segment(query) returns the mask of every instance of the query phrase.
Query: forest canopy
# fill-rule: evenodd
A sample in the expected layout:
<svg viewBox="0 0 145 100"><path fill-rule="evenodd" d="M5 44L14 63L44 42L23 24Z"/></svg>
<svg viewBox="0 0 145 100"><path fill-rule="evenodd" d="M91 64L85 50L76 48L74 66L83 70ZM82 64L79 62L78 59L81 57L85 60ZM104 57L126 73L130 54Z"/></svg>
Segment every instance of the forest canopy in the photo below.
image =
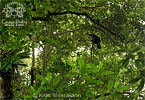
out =
<svg viewBox="0 0 145 100"><path fill-rule="evenodd" d="M145 86L144 88L145 80L145 0L0 0L0 99L5 100L19 100L23 99L30 100L100 100L133 100L138 99L145 100Z"/></svg>

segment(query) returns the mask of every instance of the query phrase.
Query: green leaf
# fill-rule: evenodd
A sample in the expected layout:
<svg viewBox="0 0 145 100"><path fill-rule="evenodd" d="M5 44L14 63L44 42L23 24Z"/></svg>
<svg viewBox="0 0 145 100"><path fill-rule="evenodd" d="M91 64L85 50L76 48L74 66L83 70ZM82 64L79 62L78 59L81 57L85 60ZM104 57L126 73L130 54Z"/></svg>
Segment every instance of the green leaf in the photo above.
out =
<svg viewBox="0 0 145 100"><path fill-rule="evenodd" d="M115 74L111 71L104 71L103 70L102 75L104 75Z"/></svg>
<svg viewBox="0 0 145 100"><path fill-rule="evenodd" d="M129 86L123 86L117 89L117 90L122 92L122 91L126 90L130 88Z"/></svg>
<svg viewBox="0 0 145 100"><path fill-rule="evenodd" d="M94 65L96 64L89 64L89 66L91 66L90 72L92 72L96 73L98 71L98 67L96 66Z"/></svg>
<svg viewBox="0 0 145 100"><path fill-rule="evenodd" d="M76 72L77 68L72 68L72 72Z"/></svg>
<svg viewBox="0 0 145 100"><path fill-rule="evenodd" d="M35 91L34 87L31 86L28 91L29 94L32 95L36 92Z"/></svg>
<svg viewBox="0 0 145 100"><path fill-rule="evenodd" d="M46 84L46 82L42 81L41 84L42 85Z"/></svg>
<svg viewBox="0 0 145 100"><path fill-rule="evenodd" d="M85 65L83 58L80 58L78 61L80 67L83 67L84 63Z"/></svg>
<svg viewBox="0 0 145 100"><path fill-rule="evenodd" d="M126 67L129 63L129 57L127 57L127 58L123 60L122 66Z"/></svg>
<svg viewBox="0 0 145 100"><path fill-rule="evenodd" d="M103 89L101 91L100 89L100 94L101 94L100 98L97 99L101 100L103 99L101 98L103 98L106 91Z"/></svg>
<svg viewBox="0 0 145 100"><path fill-rule="evenodd" d="M140 49L139 45L138 47L134 48L131 52L133 53L139 51Z"/></svg>
<svg viewBox="0 0 145 100"><path fill-rule="evenodd" d="M36 77L46 83L48 82L46 78L39 74L37 74Z"/></svg>
<svg viewBox="0 0 145 100"><path fill-rule="evenodd" d="M44 85L46 87L43 87L44 92L46 90L49 91L47 90L52 90L53 88L51 84L52 83L48 83Z"/></svg>
<svg viewBox="0 0 145 100"><path fill-rule="evenodd" d="M52 78L52 73L48 72L47 74L47 78L50 82Z"/></svg>
<svg viewBox="0 0 145 100"><path fill-rule="evenodd" d="M104 82L100 80L96 80L95 82L97 85L104 84Z"/></svg>
<svg viewBox="0 0 145 100"><path fill-rule="evenodd" d="M143 89L144 85L144 80L142 79L139 86L138 85L138 90L141 91Z"/></svg>
<svg viewBox="0 0 145 100"><path fill-rule="evenodd" d="M57 91L59 91L63 90L64 87L65 89L66 85L65 83L61 84L57 89Z"/></svg>
<svg viewBox="0 0 145 100"><path fill-rule="evenodd" d="M113 87L113 81L111 80L109 80L108 85L108 90L111 91Z"/></svg>
<svg viewBox="0 0 145 100"><path fill-rule="evenodd" d="M140 94L138 90L135 91L136 96L136 100L138 98L139 94Z"/></svg>
<svg viewBox="0 0 145 100"><path fill-rule="evenodd" d="M75 64L70 62L71 63L68 63L69 66L74 67L75 67Z"/></svg>
<svg viewBox="0 0 145 100"><path fill-rule="evenodd" d="M20 58L19 59L29 58L29 53L27 52L21 52L23 53L19 53L16 55Z"/></svg>
<svg viewBox="0 0 145 100"><path fill-rule="evenodd" d="M135 93L130 93L129 95L129 99L133 100L135 96Z"/></svg>
<svg viewBox="0 0 145 100"><path fill-rule="evenodd" d="M99 68L102 68L103 64L101 61L99 64Z"/></svg>
<svg viewBox="0 0 145 100"><path fill-rule="evenodd" d="M36 92L36 95L39 95L41 92L43 88L43 86L40 86Z"/></svg>
<svg viewBox="0 0 145 100"><path fill-rule="evenodd" d="M142 65L143 63L144 65L144 59L141 59L139 58L135 60L135 63L136 67L141 67Z"/></svg>
<svg viewBox="0 0 145 100"><path fill-rule="evenodd" d="M120 93L112 93L111 95L112 97L117 98L117 100L119 99L120 100L120 99L122 96L122 94Z"/></svg>
<svg viewBox="0 0 145 100"><path fill-rule="evenodd" d="M12 65L10 64L8 64L7 68L6 66L6 70L7 72L10 68L12 71Z"/></svg>
<svg viewBox="0 0 145 100"><path fill-rule="evenodd" d="M87 69L88 68L86 64L82 66L81 69L81 74L84 75L86 73Z"/></svg>
<svg viewBox="0 0 145 100"><path fill-rule="evenodd" d="M145 47L143 47L138 51L141 52L145 52Z"/></svg>
<svg viewBox="0 0 145 100"><path fill-rule="evenodd" d="M48 90L53 88L51 84L49 83L46 84L47 87L43 88L47 90Z"/></svg>
<svg viewBox="0 0 145 100"><path fill-rule="evenodd" d="M46 15L48 12L49 11L51 11L51 7L47 5L45 10L47 11Z"/></svg>
<svg viewBox="0 0 145 100"><path fill-rule="evenodd" d="M83 76L86 80L90 80L90 76L86 74L83 75Z"/></svg>
<svg viewBox="0 0 145 100"><path fill-rule="evenodd" d="M28 95L23 97L25 98L24 99L28 100L26 99L32 99L33 96Z"/></svg>
<svg viewBox="0 0 145 100"><path fill-rule="evenodd" d="M53 79L53 84L52 82L53 86L55 86L59 83L60 79L60 76L59 75L57 76Z"/></svg>
<svg viewBox="0 0 145 100"><path fill-rule="evenodd" d="M114 88L117 88L119 84L119 80L115 82Z"/></svg>
<svg viewBox="0 0 145 100"><path fill-rule="evenodd" d="M66 77L78 76L77 75L79 74L75 72L71 72L67 74Z"/></svg>
<svg viewBox="0 0 145 100"><path fill-rule="evenodd" d="M127 50L125 49L121 49L116 51L114 52L127 52Z"/></svg>

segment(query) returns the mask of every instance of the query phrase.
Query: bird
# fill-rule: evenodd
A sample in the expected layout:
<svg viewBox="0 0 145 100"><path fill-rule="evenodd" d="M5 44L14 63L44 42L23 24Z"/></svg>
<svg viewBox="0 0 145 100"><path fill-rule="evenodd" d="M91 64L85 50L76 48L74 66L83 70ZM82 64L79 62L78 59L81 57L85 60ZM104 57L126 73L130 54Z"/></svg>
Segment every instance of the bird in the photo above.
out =
<svg viewBox="0 0 145 100"><path fill-rule="evenodd" d="M91 37L91 42L92 40L93 44L97 44L98 49L101 49L100 40L100 39L97 35L93 34L90 34L86 33L87 35Z"/></svg>

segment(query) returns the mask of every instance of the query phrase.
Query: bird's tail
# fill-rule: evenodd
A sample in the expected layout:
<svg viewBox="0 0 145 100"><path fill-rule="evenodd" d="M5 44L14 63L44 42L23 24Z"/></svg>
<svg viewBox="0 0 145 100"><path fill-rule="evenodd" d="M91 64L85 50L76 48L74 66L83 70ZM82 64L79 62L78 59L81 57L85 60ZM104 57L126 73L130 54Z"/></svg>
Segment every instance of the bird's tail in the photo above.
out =
<svg viewBox="0 0 145 100"><path fill-rule="evenodd" d="M99 42L97 45L98 49L101 49L101 46Z"/></svg>

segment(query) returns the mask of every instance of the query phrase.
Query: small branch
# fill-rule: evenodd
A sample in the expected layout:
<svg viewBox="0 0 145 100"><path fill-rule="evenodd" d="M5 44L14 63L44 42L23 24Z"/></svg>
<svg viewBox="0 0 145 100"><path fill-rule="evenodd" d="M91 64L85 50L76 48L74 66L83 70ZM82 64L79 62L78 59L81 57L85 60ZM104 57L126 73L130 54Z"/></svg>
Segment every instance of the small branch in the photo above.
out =
<svg viewBox="0 0 145 100"><path fill-rule="evenodd" d="M36 21L34 20L38 21L36 20L44 21L48 21L48 18L46 17L42 18L44 17L32 17L32 20Z"/></svg>
<svg viewBox="0 0 145 100"><path fill-rule="evenodd" d="M121 45L118 44L120 43L117 43L108 35L107 34L105 31L101 30L112 42L118 46L118 47L123 48L123 46Z"/></svg>
<svg viewBox="0 0 145 100"><path fill-rule="evenodd" d="M113 35L118 36L120 39L122 43L124 39L119 35L115 33L105 26L103 25L100 26L109 32ZM123 37L124 37L124 36L123 35Z"/></svg>
<svg viewBox="0 0 145 100"><path fill-rule="evenodd" d="M129 42L132 42L136 40L140 32L144 30L141 30L143 29L139 30L136 34L135 38L133 40L129 40Z"/></svg>

